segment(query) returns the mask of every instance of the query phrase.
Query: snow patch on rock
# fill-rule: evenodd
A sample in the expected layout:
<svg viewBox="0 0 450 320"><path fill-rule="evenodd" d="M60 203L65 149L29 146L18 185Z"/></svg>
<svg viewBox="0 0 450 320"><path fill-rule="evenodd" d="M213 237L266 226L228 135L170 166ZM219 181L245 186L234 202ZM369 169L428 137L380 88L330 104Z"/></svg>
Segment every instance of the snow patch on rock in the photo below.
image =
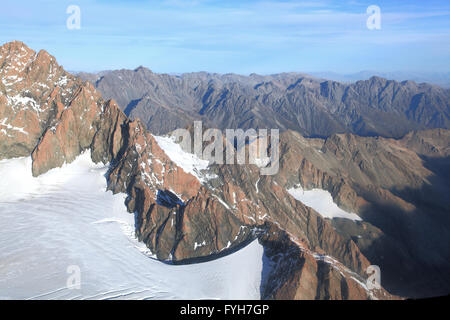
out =
<svg viewBox="0 0 450 320"><path fill-rule="evenodd" d="M208 169L209 161L201 159L194 154L189 153L184 151L179 144L176 143L173 137L154 136L158 144L161 148L166 154L178 167L182 168L185 172L190 174L197 178L201 183L205 183L209 180L215 178L215 176L204 171Z"/></svg>
<svg viewBox="0 0 450 320"><path fill-rule="evenodd" d="M301 202L305 205L312 208L325 218L333 219L334 218L342 218L349 219L355 221L363 221L357 214L347 212L338 207L334 201L331 195L328 191L320 189L304 190L301 186L297 186L287 190L295 199Z"/></svg>

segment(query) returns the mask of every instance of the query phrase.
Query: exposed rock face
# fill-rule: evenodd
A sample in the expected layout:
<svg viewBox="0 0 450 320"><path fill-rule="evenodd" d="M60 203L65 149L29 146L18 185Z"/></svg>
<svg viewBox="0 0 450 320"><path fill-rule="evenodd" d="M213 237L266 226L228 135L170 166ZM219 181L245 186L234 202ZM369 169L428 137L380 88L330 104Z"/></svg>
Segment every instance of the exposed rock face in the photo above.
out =
<svg viewBox="0 0 450 320"><path fill-rule="evenodd" d="M371 262L381 267L387 288L392 292L406 296L429 296L446 294L448 283L449 236L450 222L448 212L450 204L446 195L450 190L447 177L450 170L448 163L450 139L450 131L438 129L411 133L400 140L360 137L350 134L342 134L334 135L325 140L319 139L306 139L295 132L285 132L282 136L280 174L275 178L278 183L289 188L300 183L306 189L321 188L329 191L337 203L346 210L357 213L363 218L363 222L353 222L343 219L333 219L332 224L340 234L355 241L359 248Z"/></svg>
<svg viewBox="0 0 450 320"><path fill-rule="evenodd" d="M101 135L103 130L108 130L101 121L105 118L113 117L113 114L120 112L116 106L104 102L88 82L85 86L80 86L66 108L59 109L53 121L52 126L45 130L39 143L32 154L33 162L33 174L37 176L53 168L61 166L65 162L71 163L82 151L92 147L95 155L97 146L94 142L94 138L97 134ZM110 156L102 155L107 159L111 160L117 151L113 148Z"/></svg>
<svg viewBox="0 0 450 320"><path fill-rule="evenodd" d="M56 60L45 51L35 52L27 47L23 43L16 41L0 47L0 74L1 78L0 89L0 136L0 159L29 155L36 145L43 132L51 125L53 118L63 110L73 93L74 77L66 73L56 64Z"/></svg>
<svg viewBox="0 0 450 320"><path fill-rule="evenodd" d="M242 223L230 212L224 209L222 205L202 186L198 179L174 164L158 145L152 135L146 131L144 127L139 121L129 122L125 128L126 143L123 154L114 161L114 165L109 172L109 188L116 192L127 192L130 196L127 202L129 212L136 212L137 226L136 232L139 240L144 241L160 260L182 261L217 254L230 247L228 243L232 238L238 244L244 240L248 240L249 234L248 230L241 231Z"/></svg>
<svg viewBox="0 0 450 320"><path fill-rule="evenodd" d="M150 131L157 134L165 133L187 126L195 119L200 119L210 126L220 128L278 128L282 130L294 130L306 136L329 136L335 133L348 132L366 136L400 137L412 130L432 128L450 128L450 90L427 84L417 84L411 81L398 82L376 77L350 84L321 80L303 74L287 73L268 76L251 75L247 77L231 74L223 75L203 73L193 73L174 76L163 74L156 74L145 68L140 67L135 70L123 70L104 72L100 75L79 74L87 80L95 79L94 84L105 97L115 99L128 116L141 119Z"/></svg>
<svg viewBox="0 0 450 320"><path fill-rule="evenodd" d="M350 300L373 299L392 299L396 298L383 289L369 290L361 282L359 276L332 258L312 252L304 248L301 243L297 243L290 238L288 234L269 224L267 230L261 238L268 260L264 262L273 270L263 282L263 298L289 300L293 299L302 300L311 300L315 299L326 300Z"/></svg>
<svg viewBox="0 0 450 320"><path fill-rule="evenodd" d="M404 146L415 151L418 154L422 156L433 157L448 157L450 154L450 147L449 142L450 138L450 134L449 130L428 130L424 131L416 131L408 133L405 137L402 138L401 143Z"/></svg>

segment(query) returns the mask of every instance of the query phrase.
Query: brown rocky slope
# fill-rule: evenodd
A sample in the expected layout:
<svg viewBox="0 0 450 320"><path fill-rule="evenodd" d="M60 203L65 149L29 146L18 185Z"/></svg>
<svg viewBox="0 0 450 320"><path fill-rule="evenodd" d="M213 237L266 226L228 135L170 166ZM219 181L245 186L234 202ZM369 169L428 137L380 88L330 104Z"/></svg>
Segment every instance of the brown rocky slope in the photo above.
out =
<svg viewBox="0 0 450 320"><path fill-rule="evenodd" d="M380 266L383 271L384 284L393 292L400 295L416 297L443 295L448 294L449 281L450 235L450 203L446 195L450 190L450 186L448 182L450 146L450 130L437 129L410 133L400 140L381 138L369 138L348 134L338 134L325 139L306 139L294 131L284 132L282 138L280 172L276 178L277 182L287 188L300 184L307 189L319 188L327 190L331 193L336 203L348 211L357 213L364 221L356 222L345 219L334 219L330 221L338 232L345 237L354 240L358 247L371 262Z"/></svg>

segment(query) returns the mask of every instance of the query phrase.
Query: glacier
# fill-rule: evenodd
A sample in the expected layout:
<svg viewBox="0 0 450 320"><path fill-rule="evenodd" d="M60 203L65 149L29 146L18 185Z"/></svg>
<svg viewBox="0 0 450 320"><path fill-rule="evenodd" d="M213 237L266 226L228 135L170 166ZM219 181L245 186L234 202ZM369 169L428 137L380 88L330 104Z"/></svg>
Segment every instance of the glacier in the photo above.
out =
<svg viewBox="0 0 450 320"><path fill-rule="evenodd" d="M227 256L209 262L186 265L171 265L154 259L144 244L137 241L134 234L134 215L128 213L124 204L125 194L113 195L111 191L106 191L106 178L107 166L93 163L88 150L73 162L52 170L36 178L31 175L31 157L5 160L0 161L0 231L0 299L259 299L264 255L263 248L256 240L244 248ZM76 266L80 271L80 289L69 288L68 283L72 266Z"/></svg>

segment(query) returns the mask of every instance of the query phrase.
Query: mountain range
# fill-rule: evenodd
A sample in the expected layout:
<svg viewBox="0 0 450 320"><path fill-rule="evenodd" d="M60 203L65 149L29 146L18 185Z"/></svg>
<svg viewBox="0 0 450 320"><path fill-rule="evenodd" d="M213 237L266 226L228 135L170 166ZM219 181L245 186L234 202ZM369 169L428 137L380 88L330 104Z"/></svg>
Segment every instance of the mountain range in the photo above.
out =
<svg viewBox="0 0 450 320"><path fill-rule="evenodd" d="M229 128L277 128L283 130L293 130L309 137L327 137L335 133L352 133L364 136L378 136L399 138L413 130L440 128L450 129L450 90L427 84L418 84L412 81L399 82L376 77L350 84L318 79L304 74L288 73L265 76L256 75L244 76L229 74L192 73L179 75L156 74L143 67L133 70L121 70L105 72L100 74L79 74L81 78L91 81L105 98L115 100L128 117L141 119L148 129L159 134L164 134L181 127L185 127L194 120L201 120L211 127L222 129Z"/></svg>
<svg viewBox="0 0 450 320"><path fill-rule="evenodd" d="M367 70L354 73L345 74L333 72L312 72L311 75L318 77L337 81L346 82L355 82L359 80L367 80L374 76L400 81L411 80L420 83L428 83L440 86L444 88L450 88L450 72L407 72L403 71L387 72L382 72L374 70Z"/></svg>
<svg viewBox="0 0 450 320"><path fill-rule="evenodd" d="M169 264L185 265L214 260L238 252L256 240L264 249L263 271L259 296L263 299L389 299L446 295L450 290L450 222L448 193L450 168L449 91L433 85L391 81L376 77L350 85L332 81L325 81L293 73L265 76L222 75L199 73L176 76L155 74L144 68L106 72L100 75L67 73L47 51L35 52L21 42L16 41L0 46L0 164L19 157L31 157L31 172L36 178L72 162L89 150L92 162L108 166L105 175L107 189L115 194L126 194L124 206L134 218L134 234L148 249L154 258ZM253 164L237 165L211 164L181 149L169 134L175 129L189 127L198 119L204 121L206 126L220 128L279 128L282 132L280 136L280 170L275 176L261 176L259 167ZM378 264L382 272L382 287L374 290L367 285L367 267Z"/></svg>

